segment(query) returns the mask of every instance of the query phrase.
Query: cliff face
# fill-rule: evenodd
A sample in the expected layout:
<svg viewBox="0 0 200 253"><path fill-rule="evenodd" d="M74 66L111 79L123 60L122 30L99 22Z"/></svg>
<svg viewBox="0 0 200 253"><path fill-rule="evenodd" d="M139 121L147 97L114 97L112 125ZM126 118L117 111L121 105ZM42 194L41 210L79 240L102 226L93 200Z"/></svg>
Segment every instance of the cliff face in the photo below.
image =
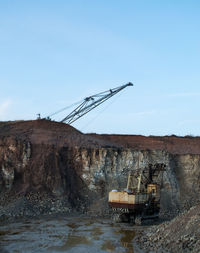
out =
<svg viewBox="0 0 200 253"><path fill-rule="evenodd" d="M1 205L8 205L13 198L22 197L26 197L30 194L39 193L40 194L44 193L56 200L61 199L66 200L70 208L76 208L79 210L85 210L103 212L108 209L107 204L107 196L109 191L113 189L122 189L126 187L128 172L137 169L139 165L142 169L149 163L165 163L167 166L164 175L164 187L162 191L162 202L161 204L163 212L175 210L183 206L190 206L193 202L197 201L200 191L200 151L200 140L193 138L187 138L167 137L152 137L130 136L123 136L118 136L84 135L68 125L47 121L41 120L39 121L0 123L0 197ZM181 145L185 142L185 146Z"/></svg>
<svg viewBox="0 0 200 253"><path fill-rule="evenodd" d="M106 197L109 191L113 189L121 190L125 188L127 183L127 179L129 171L136 170L138 167L143 168L150 163L163 163L167 165L165 173L164 171L162 197L162 211L165 212L169 211L172 212L183 207L187 207L196 202L200 192L200 155L174 155L162 150L136 150L129 148L98 148L90 149L80 148L75 150L75 162L74 167L80 167L79 176L87 187L91 195L95 195L94 200L98 201L98 200Z"/></svg>

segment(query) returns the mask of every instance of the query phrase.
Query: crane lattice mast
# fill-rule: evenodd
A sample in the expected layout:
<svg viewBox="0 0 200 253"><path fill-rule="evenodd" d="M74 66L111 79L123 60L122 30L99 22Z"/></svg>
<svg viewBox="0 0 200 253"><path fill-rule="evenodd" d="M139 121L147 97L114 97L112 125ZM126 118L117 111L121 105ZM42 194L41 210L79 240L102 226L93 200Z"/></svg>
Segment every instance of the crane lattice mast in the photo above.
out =
<svg viewBox="0 0 200 253"><path fill-rule="evenodd" d="M63 108L58 111L53 113L44 119L51 120L51 116L55 115L75 105L79 104L74 110L63 119L59 122L70 124L71 124L101 104L124 89L129 86L133 86L133 85L130 81L129 83L100 93L87 97L81 101L76 103L73 105ZM40 117L40 113L38 118L39 119Z"/></svg>
<svg viewBox="0 0 200 253"><path fill-rule="evenodd" d="M62 120L61 121L61 122L69 124L71 124L101 104L110 98L115 95L122 90L129 86L133 86L134 85L130 82L126 84L118 87L116 88L111 89L104 92L99 93L85 98L83 102L79 105L68 115Z"/></svg>

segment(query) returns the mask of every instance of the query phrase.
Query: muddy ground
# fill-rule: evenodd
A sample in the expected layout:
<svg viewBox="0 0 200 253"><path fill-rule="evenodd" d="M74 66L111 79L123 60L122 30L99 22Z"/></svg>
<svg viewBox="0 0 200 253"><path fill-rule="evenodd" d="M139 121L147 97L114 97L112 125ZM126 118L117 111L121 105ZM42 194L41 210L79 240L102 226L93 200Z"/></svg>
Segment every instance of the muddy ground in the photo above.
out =
<svg viewBox="0 0 200 253"><path fill-rule="evenodd" d="M200 253L200 205L198 205L179 215L171 221L158 220L156 225L149 221L140 226L127 223L114 223L110 218L90 217L83 215L72 214L46 215L38 217L27 217L4 221L0 222L0 253L14 253L50 252L55 253L63 251L71 253L76 252L90 252L103 253L107 252L120 253L126 252L131 253L172 253L187 252Z"/></svg>
<svg viewBox="0 0 200 253"><path fill-rule="evenodd" d="M142 253L134 242L134 239L138 232L142 228L130 226L129 224L114 224L109 219L105 219L81 217L71 217L59 216L55 217L45 217L36 219L23 219L19 221L0 225L0 253L31 253L48 252L55 253L59 252L80 253L88 252L101 253L111 252L116 253L126 253L124 252L133 253Z"/></svg>

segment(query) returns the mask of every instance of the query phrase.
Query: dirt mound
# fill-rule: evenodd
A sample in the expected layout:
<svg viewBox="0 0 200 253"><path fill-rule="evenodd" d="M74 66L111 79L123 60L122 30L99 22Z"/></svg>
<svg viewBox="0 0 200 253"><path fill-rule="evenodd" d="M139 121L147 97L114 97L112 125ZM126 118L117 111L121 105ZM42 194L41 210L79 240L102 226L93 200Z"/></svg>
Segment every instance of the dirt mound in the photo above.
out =
<svg viewBox="0 0 200 253"><path fill-rule="evenodd" d="M166 136L161 137L153 136L145 137L147 136L135 135L108 135L106 134L102 135L94 134L90 134L88 135L99 139L102 140L111 142L116 145L121 146L125 148L132 148L140 150L165 150L173 154L200 154L200 137L192 137L188 136L188 137Z"/></svg>
<svg viewBox="0 0 200 253"><path fill-rule="evenodd" d="M193 207L188 211L181 214L170 222L167 222L161 225L153 227L146 231L142 236L138 237L137 241L139 242L140 246L146 250L146 252L169 252L173 253L182 252L187 252L200 253L200 204Z"/></svg>
<svg viewBox="0 0 200 253"><path fill-rule="evenodd" d="M45 144L68 147L72 147L76 146L81 147L97 147L114 146L111 142L107 140L101 140L89 135L85 135L71 126L63 123L53 121L43 120L34 120L32 121L18 121L4 122L0 122L0 137L10 137L21 140L29 141L33 144Z"/></svg>

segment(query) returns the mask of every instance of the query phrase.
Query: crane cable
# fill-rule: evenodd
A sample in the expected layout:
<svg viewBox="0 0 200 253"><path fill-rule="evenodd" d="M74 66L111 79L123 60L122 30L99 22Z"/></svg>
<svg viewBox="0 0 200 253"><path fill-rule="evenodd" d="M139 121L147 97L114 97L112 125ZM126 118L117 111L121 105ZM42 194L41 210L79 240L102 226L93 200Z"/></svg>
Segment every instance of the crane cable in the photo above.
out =
<svg viewBox="0 0 200 253"><path fill-rule="evenodd" d="M78 115L78 118L72 121L72 123L82 116L90 111L99 105L104 102L111 97L128 86L132 86L134 85L130 82L125 85L120 86L116 88L103 92L97 94L86 98L69 106L63 108L53 113L46 117L46 119L51 120L50 116L51 117L70 108L75 106L81 102L81 105L80 105L75 109L66 117L60 122L62 122L66 121L71 114L71 117L76 117L74 116ZM95 100L94 97L100 98L97 100L84 108L82 108L90 99ZM79 115L80 112L82 112L83 113ZM79 109L79 111L75 111L78 109ZM105 94L108 93L109 91L109 94ZM112 104L114 102L113 100ZM103 112L105 110L104 108ZM85 111L87 112L84 112Z"/></svg>
<svg viewBox="0 0 200 253"><path fill-rule="evenodd" d="M75 106L76 105L83 101L84 100L81 100L77 102L73 104L72 104L69 106L63 108L47 116L48 117L46 118L51 117L63 111Z"/></svg>
<svg viewBox="0 0 200 253"><path fill-rule="evenodd" d="M99 117L104 111L114 103L115 103L118 98L122 95L125 90L124 90L119 94L117 95L119 96L114 97L116 98L112 100L114 101L111 101L106 107L105 105L105 109L104 107L100 112L96 114L96 116L83 126L80 130L82 131L87 127Z"/></svg>

